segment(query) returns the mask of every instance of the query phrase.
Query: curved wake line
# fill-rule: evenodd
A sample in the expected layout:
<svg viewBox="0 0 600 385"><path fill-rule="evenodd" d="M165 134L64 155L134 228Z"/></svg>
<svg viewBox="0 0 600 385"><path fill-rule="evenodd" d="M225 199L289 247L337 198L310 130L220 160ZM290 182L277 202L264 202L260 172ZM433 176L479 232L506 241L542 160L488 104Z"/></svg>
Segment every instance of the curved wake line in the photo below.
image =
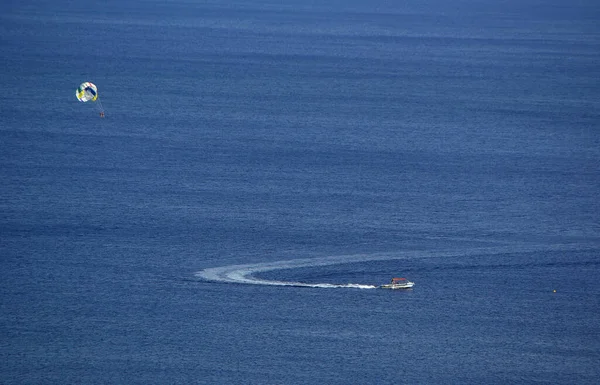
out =
<svg viewBox="0 0 600 385"><path fill-rule="evenodd" d="M363 262L441 257L491 255L518 252L549 251L581 249L581 245L527 245L520 244L511 246L487 247L449 251L405 251L390 253L360 254L335 256L307 259L296 259L262 263L224 266L205 269L196 273L195 276L208 281L260 285L305 287L318 288L344 288L375 289L380 286L373 285L352 283L342 284L320 283L309 283L289 281L268 280L255 277L254 274L277 270L325 266Z"/></svg>
<svg viewBox="0 0 600 385"><path fill-rule="evenodd" d="M316 288L349 288L372 289L377 288L377 286L351 283L345 284L315 283L309 283L289 281L281 281L261 279L253 276L255 274L269 271L298 268L324 266L347 263L352 263L355 258L357 262L367 260L367 255L351 256L331 257L311 259L301 259L242 265L233 265L206 269L198 272L194 275L207 281L262 285L281 286L309 287Z"/></svg>

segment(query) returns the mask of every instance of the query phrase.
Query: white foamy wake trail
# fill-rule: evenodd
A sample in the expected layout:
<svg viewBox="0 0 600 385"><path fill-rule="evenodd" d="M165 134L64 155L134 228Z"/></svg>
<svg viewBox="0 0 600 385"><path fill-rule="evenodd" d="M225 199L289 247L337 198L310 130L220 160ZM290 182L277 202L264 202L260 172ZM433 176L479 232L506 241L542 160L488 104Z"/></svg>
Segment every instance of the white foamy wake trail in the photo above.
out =
<svg viewBox="0 0 600 385"><path fill-rule="evenodd" d="M375 285L352 283L342 284L320 283L310 283L262 279L254 276L256 274L270 271L310 267L328 266L332 265L376 261L445 257L459 256L463 257L502 254L507 253L579 249L574 245L548 245L514 244L516 245L487 247L444 251L405 251L390 253L360 254L336 256L308 259L296 259L262 263L226 266L210 268L200 271L194 274L199 278L209 281L261 285L306 287L319 288L345 288L374 289L379 287ZM397 272L389 272L393 274Z"/></svg>
<svg viewBox="0 0 600 385"><path fill-rule="evenodd" d="M312 259L298 259L294 260L242 265L235 265L205 269L195 274L198 277L210 281L250 284L281 286L312 287L315 288L348 288L373 289L377 287L373 285L356 284L352 283L344 284L316 283L309 283L289 281L281 281L261 279L254 276L254 274L276 270L290 269L306 267L314 267L332 265L344 263L350 263L355 257L358 261L362 261L367 256L344 256L340 257L332 257Z"/></svg>

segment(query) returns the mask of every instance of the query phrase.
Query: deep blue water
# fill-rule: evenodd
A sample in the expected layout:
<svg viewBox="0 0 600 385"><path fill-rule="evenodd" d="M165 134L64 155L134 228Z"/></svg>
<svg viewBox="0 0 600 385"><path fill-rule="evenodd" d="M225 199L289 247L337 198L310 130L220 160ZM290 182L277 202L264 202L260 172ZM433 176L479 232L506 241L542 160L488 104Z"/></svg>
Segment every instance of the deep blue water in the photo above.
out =
<svg viewBox="0 0 600 385"><path fill-rule="evenodd" d="M0 4L0 342L0 383L119 383L370 384L415 383L598 383L600 372L600 3L590 0L440 1L243 1L150 0L91 2L61 0L9 2ZM107 118L101 119L93 105L77 102L74 89L84 80L96 83ZM396 292L366 288L385 283L393 276L405 276L416 282L414 290ZM365 288L324 288L349 284Z"/></svg>

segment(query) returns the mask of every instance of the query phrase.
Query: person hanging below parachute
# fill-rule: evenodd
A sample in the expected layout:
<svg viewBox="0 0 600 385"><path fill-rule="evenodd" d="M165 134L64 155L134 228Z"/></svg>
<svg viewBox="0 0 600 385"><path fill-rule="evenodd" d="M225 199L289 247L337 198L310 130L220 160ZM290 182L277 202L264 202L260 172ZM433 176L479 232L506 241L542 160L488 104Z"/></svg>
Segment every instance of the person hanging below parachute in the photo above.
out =
<svg viewBox="0 0 600 385"><path fill-rule="evenodd" d="M90 82L85 82L80 85L76 91L76 95L77 99L81 102L95 102L95 104L98 108L100 113L100 117L104 119L104 110L100 101L98 91L96 85Z"/></svg>

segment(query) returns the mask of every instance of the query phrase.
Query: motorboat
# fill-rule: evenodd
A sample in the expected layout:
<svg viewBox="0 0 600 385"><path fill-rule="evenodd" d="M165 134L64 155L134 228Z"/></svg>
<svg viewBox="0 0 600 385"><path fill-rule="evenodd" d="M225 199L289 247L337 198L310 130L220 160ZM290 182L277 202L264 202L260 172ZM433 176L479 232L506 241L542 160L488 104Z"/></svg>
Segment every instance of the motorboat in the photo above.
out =
<svg viewBox="0 0 600 385"><path fill-rule="evenodd" d="M387 289L409 289L413 287L415 283L410 281L405 278L392 278L391 282L389 284L381 285L380 288Z"/></svg>

